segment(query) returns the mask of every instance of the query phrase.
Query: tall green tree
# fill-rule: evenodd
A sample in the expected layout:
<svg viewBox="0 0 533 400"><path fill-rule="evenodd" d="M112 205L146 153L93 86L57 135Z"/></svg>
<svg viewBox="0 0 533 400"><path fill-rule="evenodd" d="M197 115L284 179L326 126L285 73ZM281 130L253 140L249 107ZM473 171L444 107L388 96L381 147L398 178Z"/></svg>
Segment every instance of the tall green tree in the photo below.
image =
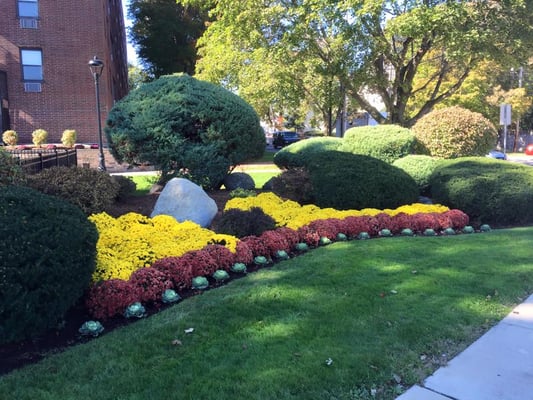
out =
<svg viewBox="0 0 533 400"><path fill-rule="evenodd" d="M204 33L207 16L207 12L196 6L182 4L173 0L131 0L128 10L128 14L132 20L132 25L129 31L129 36L135 47L139 58L146 72L155 78L173 73L184 72L190 75L194 75L197 58L196 43L198 38Z"/></svg>
<svg viewBox="0 0 533 400"><path fill-rule="evenodd" d="M533 2L520 0L484 1L420 0L243 0L238 2L229 0L214 0L210 4L214 21L208 28L198 43L201 57L198 68L201 77L220 83L240 92L249 92L245 98L254 105L248 81L242 78L254 70L257 77L263 76L256 72L265 68L286 76L286 81L293 82L294 94L305 92L305 101L310 101L316 105L333 104L324 97L324 83L338 85L338 91L343 92L380 123L391 123L410 126L440 102L451 96L459 89L474 67L484 60L513 60L518 66L531 54L533 31ZM414 84L415 79L426 63L436 68L417 88ZM416 109L407 107L411 98L424 94ZM281 90L280 78L268 84ZM283 95L290 97L286 89Z"/></svg>

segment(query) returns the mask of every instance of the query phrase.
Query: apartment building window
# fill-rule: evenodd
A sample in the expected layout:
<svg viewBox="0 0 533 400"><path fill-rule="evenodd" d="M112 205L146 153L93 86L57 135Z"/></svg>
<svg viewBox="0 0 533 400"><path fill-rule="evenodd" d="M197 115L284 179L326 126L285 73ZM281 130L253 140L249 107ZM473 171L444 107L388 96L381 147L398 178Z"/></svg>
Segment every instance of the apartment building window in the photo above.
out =
<svg viewBox="0 0 533 400"><path fill-rule="evenodd" d="M18 0L18 13L20 18L38 18L39 14L38 13L38 0Z"/></svg>
<svg viewBox="0 0 533 400"><path fill-rule="evenodd" d="M18 0L18 12L20 23L20 27L23 28L38 29L38 19L39 15L38 10L38 0Z"/></svg>
<svg viewBox="0 0 533 400"><path fill-rule="evenodd" d="M37 49L22 49L21 52L22 76L24 82L25 92L41 92L41 83L43 79L42 51Z"/></svg>

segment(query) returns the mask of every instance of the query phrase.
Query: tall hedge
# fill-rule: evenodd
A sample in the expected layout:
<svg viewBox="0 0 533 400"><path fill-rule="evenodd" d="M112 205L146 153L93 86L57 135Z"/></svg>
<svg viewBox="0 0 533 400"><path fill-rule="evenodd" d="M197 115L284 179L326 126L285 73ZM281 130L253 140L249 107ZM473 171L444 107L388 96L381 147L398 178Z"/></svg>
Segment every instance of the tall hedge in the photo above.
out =
<svg viewBox="0 0 533 400"><path fill-rule="evenodd" d="M338 150L357 154L370 156L386 162L391 163L398 159L407 155L416 153L420 151L415 135L410 129L394 125L378 125L376 126L366 126L350 128L346 131L341 145Z"/></svg>
<svg viewBox="0 0 533 400"><path fill-rule="evenodd" d="M110 112L105 129L112 153L118 161L133 164L145 162L152 164L163 171L163 180L167 180L174 176L186 177L206 188L214 188L220 186L230 167L261 156L266 146L266 139L258 117L253 108L238 96L214 84L198 80L187 75L177 74L162 77L150 83L144 84L117 103Z"/></svg>
<svg viewBox="0 0 533 400"><path fill-rule="evenodd" d="M429 182L432 174L436 168L440 160L431 156L423 155L408 155L393 162L393 166L397 167L403 170L413 178L417 184L421 195L428 195L430 188Z"/></svg>
<svg viewBox="0 0 533 400"><path fill-rule="evenodd" d="M80 298L88 287L95 267L97 233L96 229L79 208L61 199L41 193L29 188L10 185L0 187L0 236L2 244L0 248L0 343L7 343L33 337L58 326L65 314Z"/></svg>
<svg viewBox="0 0 533 400"><path fill-rule="evenodd" d="M485 223L503 226L518 224L533 224L533 170L530 166L483 157L466 157L452 160L444 160L440 162L430 178L431 194L434 202L440 203L464 211L474 223Z"/></svg>
<svg viewBox="0 0 533 400"><path fill-rule="evenodd" d="M497 137L497 131L493 124L480 113L473 112L458 106L454 106L430 112L419 120L412 129L418 140L425 148L428 154L435 157L448 159L460 157L485 155L496 145Z"/></svg>
<svg viewBox="0 0 533 400"><path fill-rule="evenodd" d="M313 197L316 205L320 207L330 207L338 209L360 209L369 207L381 209L388 208L395 208L399 206L416 202L418 198L418 187L414 180L404 171L385 162L372 157L330 150L318 153L307 163L306 168L309 172L313 189Z"/></svg>

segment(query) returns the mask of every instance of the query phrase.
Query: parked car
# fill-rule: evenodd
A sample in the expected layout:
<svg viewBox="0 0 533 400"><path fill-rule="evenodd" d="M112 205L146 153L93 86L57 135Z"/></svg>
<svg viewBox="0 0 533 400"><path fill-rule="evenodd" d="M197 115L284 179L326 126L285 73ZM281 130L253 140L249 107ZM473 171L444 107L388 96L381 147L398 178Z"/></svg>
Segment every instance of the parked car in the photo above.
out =
<svg viewBox="0 0 533 400"><path fill-rule="evenodd" d="M275 132L273 136L273 141L272 143L274 148L280 148L296 142L300 140L302 140L301 139L297 132L293 131L278 131L280 132Z"/></svg>
<svg viewBox="0 0 533 400"><path fill-rule="evenodd" d="M501 160L507 160L507 158L506 154L498 150L491 150L487 155L487 157L493 158Z"/></svg>

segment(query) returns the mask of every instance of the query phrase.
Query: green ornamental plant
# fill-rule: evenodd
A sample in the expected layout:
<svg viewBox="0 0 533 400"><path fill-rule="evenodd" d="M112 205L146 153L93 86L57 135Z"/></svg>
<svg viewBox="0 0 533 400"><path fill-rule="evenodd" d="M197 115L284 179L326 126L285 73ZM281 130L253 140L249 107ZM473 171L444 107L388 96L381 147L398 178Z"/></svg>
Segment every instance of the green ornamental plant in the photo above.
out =
<svg viewBox="0 0 533 400"><path fill-rule="evenodd" d="M45 143L48 137L48 133L46 130L42 129L37 129L32 132L32 141L35 146L40 147Z"/></svg>
<svg viewBox="0 0 533 400"><path fill-rule="evenodd" d="M199 277L194 277L192 280L192 288L195 289L199 290L203 290L209 287L208 279L202 276L197 276Z"/></svg>
<svg viewBox="0 0 533 400"><path fill-rule="evenodd" d="M215 281L219 282L223 282L228 279L229 279L230 276L229 275L225 270L221 270L219 269L214 272L212 276Z"/></svg>
<svg viewBox="0 0 533 400"><path fill-rule="evenodd" d="M177 302L177 301L181 300L181 297L172 289L167 289L163 292L162 297L162 302L166 304L173 303Z"/></svg>
<svg viewBox="0 0 533 400"><path fill-rule="evenodd" d="M18 134L13 130L7 130L2 134L2 139L5 144L9 146L16 146L16 145L18 141Z"/></svg>
<svg viewBox="0 0 533 400"><path fill-rule="evenodd" d="M231 271L237 273L245 273L247 272L246 265L243 263L236 263L231 266Z"/></svg>
<svg viewBox="0 0 533 400"><path fill-rule="evenodd" d="M104 328L100 322L98 321L94 321L90 320L83 323L81 327L79 329L79 333L84 336L91 336L96 337L101 333L103 332Z"/></svg>
<svg viewBox="0 0 533 400"><path fill-rule="evenodd" d="M146 315L146 311L144 306L139 302L137 302L130 304L126 309L123 315L127 318L131 318L133 317L137 318L141 318L145 316Z"/></svg>

